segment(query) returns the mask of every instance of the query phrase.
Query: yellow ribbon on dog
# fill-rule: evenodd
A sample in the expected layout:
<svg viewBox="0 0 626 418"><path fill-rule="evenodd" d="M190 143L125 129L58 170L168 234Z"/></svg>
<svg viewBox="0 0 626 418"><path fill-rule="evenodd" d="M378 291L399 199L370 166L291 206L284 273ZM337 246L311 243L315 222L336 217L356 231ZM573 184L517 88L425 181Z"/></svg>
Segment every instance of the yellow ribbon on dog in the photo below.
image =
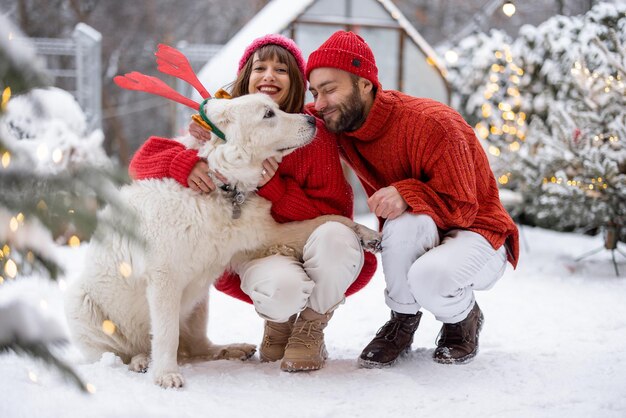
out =
<svg viewBox="0 0 626 418"><path fill-rule="evenodd" d="M211 131L212 130L210 126L204 121L200 114L193 114L191 117L192 120L199 125L205 129L209 131ZM222 89L220 89L214 94L214 98L219 99L231 99L232 97L229 93Z"/></svg>

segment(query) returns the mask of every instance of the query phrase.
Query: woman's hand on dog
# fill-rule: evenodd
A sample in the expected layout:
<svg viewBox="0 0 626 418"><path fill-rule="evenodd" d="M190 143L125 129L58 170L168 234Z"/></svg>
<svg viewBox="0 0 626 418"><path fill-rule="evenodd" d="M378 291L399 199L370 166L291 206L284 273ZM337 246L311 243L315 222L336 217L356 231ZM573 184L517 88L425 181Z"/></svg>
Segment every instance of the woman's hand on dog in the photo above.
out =
<svg viewBox="0 0 626 418"><path fill-rule="evenodd" d="M213 191L216 187L214 183L208 175L209 171L209 167L207 161L201 160L195 164L190 173L187 179L187 183L192 190L202 193L209 193Z"/></svg>
<svg viewBox="0 0 626 418"><path fill-rule="evenodd" d="M193 168L186 182L192 190L203 193L211 193L216 187L214 183L208 175L209 171L214 174L217 178L225 184L228 184L228 180L226 179L218 172L211 171L206 161L200 160ZM279 164L274 158L270 158L263 161L261 172L261 178L257 186L259 188L263 186L269 182L275 174L278 168ZM211 133L197 123L192 121L189 126L189 133L196 139L205 141L211 139Z"/></svg>
<svg viewBox="0 0 626 418"><path fill-rule="evenodd" d="M218 172L210 170L207 162L203 160L199 160L194 166L187 179L187 183L192 190L202 193L210 193L217 188L216 186L209 176L209 172L225 184L228 184L228 180L225 178ZM205 141L211 139L211 133L198 124L192 121L189 126L189 133L196 139Z"/></svg>
<svg viewBox="0 0 626 418"><path fill-rule="evenodd" d="M273 157L271 157L263 161L261 173L261 178L257 186L259 188L263 186L268 183L275 174L278 168L279 164Z"/></svg>
<svg viewBox="0 0 626 418"><path fill-rule="evenodd" d="M206 141L211 139L211 134L208 130L196 123L196 122L192 121L189 126L188 128L190 135L199 140L201 140Z"/></svg>

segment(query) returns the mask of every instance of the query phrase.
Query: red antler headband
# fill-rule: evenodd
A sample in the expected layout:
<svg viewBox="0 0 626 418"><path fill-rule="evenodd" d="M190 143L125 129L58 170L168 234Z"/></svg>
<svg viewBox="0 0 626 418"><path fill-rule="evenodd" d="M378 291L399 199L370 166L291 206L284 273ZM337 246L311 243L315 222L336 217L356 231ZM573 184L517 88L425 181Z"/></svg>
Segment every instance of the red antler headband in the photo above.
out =
<svg viewBox="0 0 626 418"><path fill-rule="evenodd" d="M118 76L114 77L114 82L120 87L125 89L141 91L164 97L199 111L201 117L210 127L213 132L221 139L226 140L224 133L213 124L205 114L204 107L207 101L211 99L211 95L198 79L186 57L178 50L170 46L163 44L159 44L155 54L158 70L165 74L171 75L188 83L195 88L204 100L200 104L182 95L169 86L160 79L137 72L128 73L123 76Z"/></svg>

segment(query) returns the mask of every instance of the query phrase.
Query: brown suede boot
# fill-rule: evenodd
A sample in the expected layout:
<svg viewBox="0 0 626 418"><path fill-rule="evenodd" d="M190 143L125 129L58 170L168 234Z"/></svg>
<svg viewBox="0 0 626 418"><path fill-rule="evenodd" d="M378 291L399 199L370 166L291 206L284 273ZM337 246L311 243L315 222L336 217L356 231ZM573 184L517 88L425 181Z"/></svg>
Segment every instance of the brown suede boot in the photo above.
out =
<svg viewBox="0 0 626 418"><path fill-rule="evenodd" d="M259 354L261 362L274 362L282 359L283 357L288 340L292 332L297 315L295 314L289 318L287 322L281 323L265 320L264 333L259 350Z"/></svg>
<svg viewBox="0 0 626 418"><path fill-rule="evenodd" d="M316 312L309 308L305 308L300 314L296 321L291 335L289 338L281 364L281 370L290 372L301 371L308 371L317 370L323 367L324 362L328 355L325 345L323 332L333 314L332 313L322 314Z"/></svg>
<svg viewBox="0 0 626 418"><path fill-rule="evenodd" d="M377 368L390 366L395 363L400 355L409 351L412 343L414 334L419 324L422 314L419 310L416 314L403 314L392 311L390 320L380 328L374 338L363 350L358 361L360 367L369 368Z"/></svg>
<svg viewBox="0 0 626 418"><path fill-rule="evenodd" d="M478 352L479 335L484 319L482 312L476 303L473 308L465 319L458 323L452 324L444 324L440 332L440 336L433 357L436 362L444 364L461 364L470 361Z"/></svg>

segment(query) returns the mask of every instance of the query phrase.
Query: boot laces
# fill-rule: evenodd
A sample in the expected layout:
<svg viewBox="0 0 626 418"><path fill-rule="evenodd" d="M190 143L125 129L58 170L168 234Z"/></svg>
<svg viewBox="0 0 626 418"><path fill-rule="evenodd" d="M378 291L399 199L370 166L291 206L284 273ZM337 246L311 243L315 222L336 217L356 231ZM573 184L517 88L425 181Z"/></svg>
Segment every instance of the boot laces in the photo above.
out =
<svg viewBox="0 0 626 418"><path fill-rule="evenodd" d="M393 318L385 323L377 332L376 335L379 338L383 338L386 340L391 341L396 339L398 331L401 325L401 322L395 318Z"/></svg>
<svg viewBox="0 0 626 418"><path fill-rule="evenodd" d="M289 339L289 345L303 345L309 348L312 346L314 341L321 341L323 334L321 329L322 325L321 321L317 320L311 321L303 321L302 325L299 326L297 330L295 327Z"/></svg>

